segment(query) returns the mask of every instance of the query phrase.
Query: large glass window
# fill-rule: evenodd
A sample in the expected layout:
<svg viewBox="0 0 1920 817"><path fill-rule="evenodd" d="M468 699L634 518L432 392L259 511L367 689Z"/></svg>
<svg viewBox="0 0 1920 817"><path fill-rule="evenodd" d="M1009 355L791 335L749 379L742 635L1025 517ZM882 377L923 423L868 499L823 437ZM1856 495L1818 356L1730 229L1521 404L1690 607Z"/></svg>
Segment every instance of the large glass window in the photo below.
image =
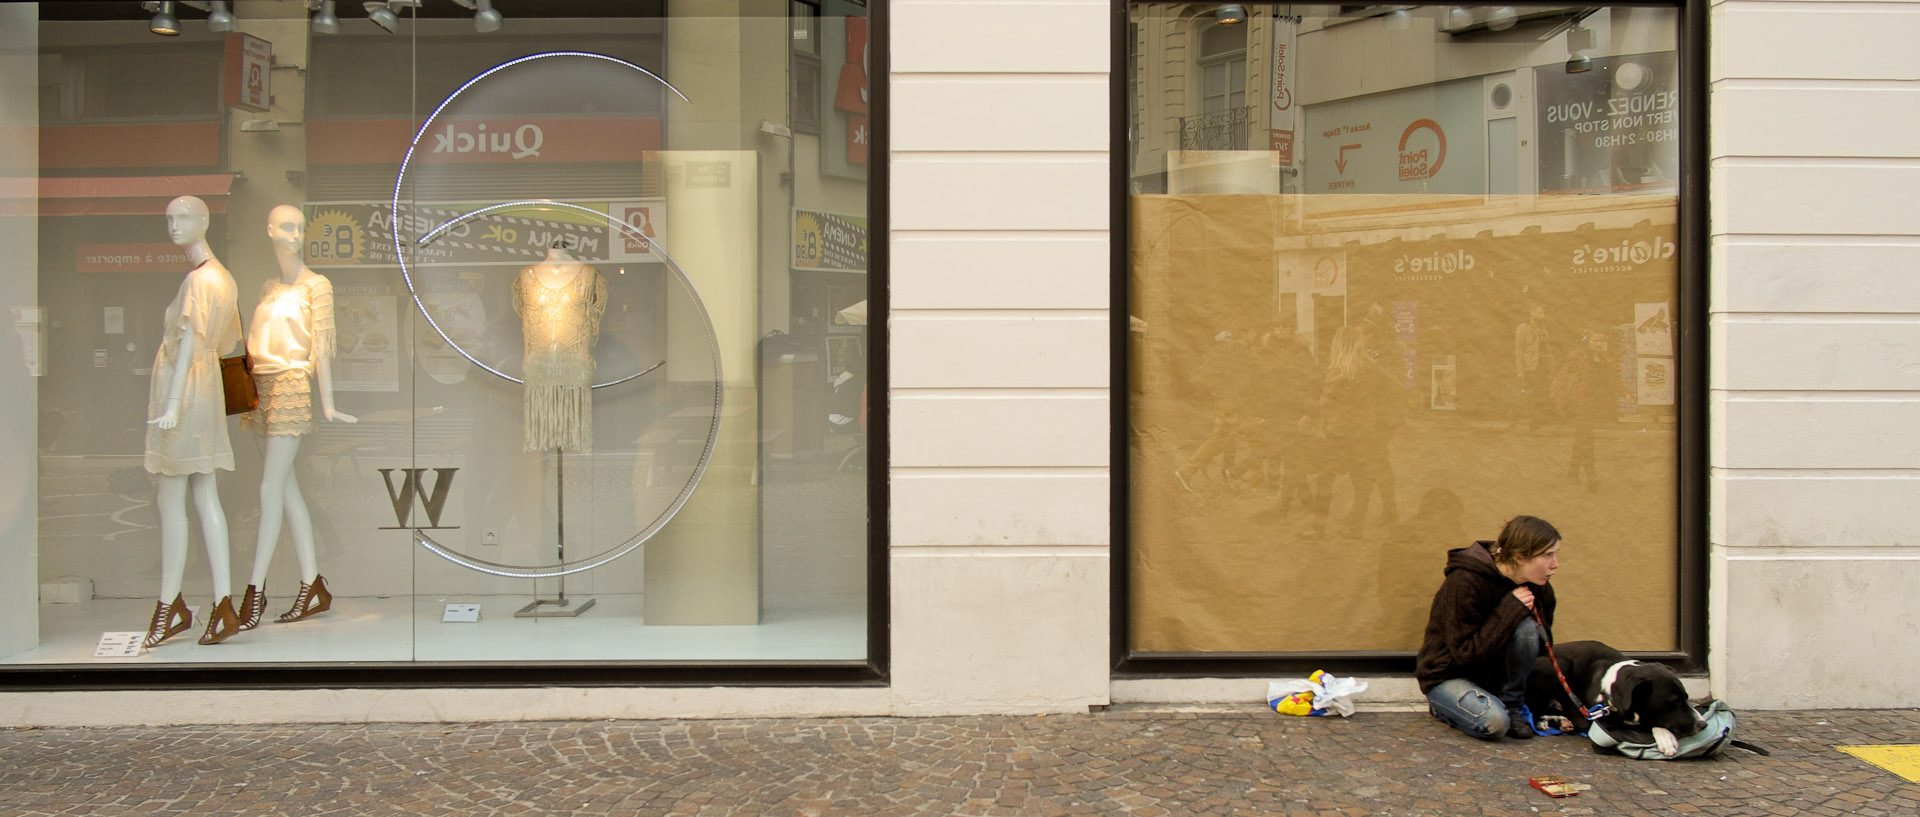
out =
<svg viewBox="0 0 1920 817"><path fill-rule="evenodd" d="M1679 648L1679 399L1678 340L1685 311L1679 301L1680 66L1676 56L1678 14L1671 8L1227 5L1133 4L1128 23L1130 147L1128 442L1130 461L1127 651L1139 655L1413 652L1450 549L1493 537L1507 518L1523 513L1547 518L1563 532L1559 633L1639 651ZM1244 122L1221 119L1243 105Z"/></svg>
<svg viewBox="0 0 1920 817"><path fill-rule="evenodd" d="M565 3L470 9L451 3L234 4L232 22L214 31L205 4L147 4L179 18L172 37L135 2L109 20L91 2L8 5L3 134L6 234L33 253L0 271L15 321L4 420L17 504L7 506L3 571L25 586L0 603L0 662L17 668L132 663L310 664L699 662L849 665L868 659L867 286L867 30L864 3L769 3L738 16L711 16L698 4L634 4L634 17L585 17ZM222 384L223 358L248 353L256 407L235 409ZM793 69L831 78L827 93L791 94Z"/></svg>

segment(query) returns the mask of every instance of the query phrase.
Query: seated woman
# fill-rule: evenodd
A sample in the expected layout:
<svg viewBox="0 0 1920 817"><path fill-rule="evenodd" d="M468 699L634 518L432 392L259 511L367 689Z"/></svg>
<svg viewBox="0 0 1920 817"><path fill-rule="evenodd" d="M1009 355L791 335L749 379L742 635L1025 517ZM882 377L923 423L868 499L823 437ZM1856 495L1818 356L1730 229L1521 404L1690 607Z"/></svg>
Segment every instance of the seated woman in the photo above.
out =
<svg viewBox="0 0 1920 817"><path fill-rule="evenodd" d="M1434 716L1474 737L1493 741L1501 736L1522 739L1534 737L1532 726L1521 716L1527 676L1541 650L1542 637L1550 637L1556 601L1549 580L1558 569L1559 532L1545 520L1523 514L1508 521L1496 540L1449 551L1442 587L1436 592L1414 674Z"/></svg>

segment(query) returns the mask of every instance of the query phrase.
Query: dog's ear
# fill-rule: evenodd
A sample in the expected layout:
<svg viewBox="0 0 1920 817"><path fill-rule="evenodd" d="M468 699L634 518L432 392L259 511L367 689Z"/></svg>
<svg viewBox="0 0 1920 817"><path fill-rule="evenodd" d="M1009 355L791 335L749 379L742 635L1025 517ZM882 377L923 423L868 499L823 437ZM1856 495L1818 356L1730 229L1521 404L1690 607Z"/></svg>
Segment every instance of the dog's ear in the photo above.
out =
<svg viewBox="0 0 1920 817"><path fill-rule="evenodd" d="M1613 708L1624 717L1624 723L1636 725L1639 721L1639 713L1645 709L1651 689L1645 674L1638 671L1639 667L1627 667L1617 677L1610 693Z"/></svg>

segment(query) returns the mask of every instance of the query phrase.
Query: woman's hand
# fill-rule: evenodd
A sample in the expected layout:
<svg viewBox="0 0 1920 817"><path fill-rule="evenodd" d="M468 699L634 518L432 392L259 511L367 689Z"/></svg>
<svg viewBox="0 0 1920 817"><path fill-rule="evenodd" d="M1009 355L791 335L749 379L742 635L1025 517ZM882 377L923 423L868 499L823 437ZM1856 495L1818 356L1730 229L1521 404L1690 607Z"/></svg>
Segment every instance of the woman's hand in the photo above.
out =
<svg viewBox="0 0 1920 817"><path fill-rule="evenodd" d="M1534 595L1529 587L1521 586L1516 588L1512 591L1512 595L1530 610L1534 608Z"/></svg>
<svg viewBox="0 0 1920 817"><path fill-rule="evenodd" d="M357 417L345 413L328 407L324 411L326 418L330 421L339 422L347 424L353 424L357 423Z"/></svg>

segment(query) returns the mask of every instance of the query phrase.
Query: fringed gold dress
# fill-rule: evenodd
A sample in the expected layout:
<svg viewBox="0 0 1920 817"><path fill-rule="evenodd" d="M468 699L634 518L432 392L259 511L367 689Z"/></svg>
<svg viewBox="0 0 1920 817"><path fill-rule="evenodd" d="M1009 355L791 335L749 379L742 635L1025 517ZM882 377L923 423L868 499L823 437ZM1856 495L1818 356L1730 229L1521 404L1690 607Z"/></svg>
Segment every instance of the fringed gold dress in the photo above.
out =
<svg viewBox="0 0 1920 817"><path fill-rule="evenodd" d="M607 299L607 283L594 267L580 264L574 275L558 285L549 285L533 266L523 269L513 282L512 297L515 312L521 316L524 339L524 450L591 451L593 445L591 387L595 367L593 353Z"/></svg>

